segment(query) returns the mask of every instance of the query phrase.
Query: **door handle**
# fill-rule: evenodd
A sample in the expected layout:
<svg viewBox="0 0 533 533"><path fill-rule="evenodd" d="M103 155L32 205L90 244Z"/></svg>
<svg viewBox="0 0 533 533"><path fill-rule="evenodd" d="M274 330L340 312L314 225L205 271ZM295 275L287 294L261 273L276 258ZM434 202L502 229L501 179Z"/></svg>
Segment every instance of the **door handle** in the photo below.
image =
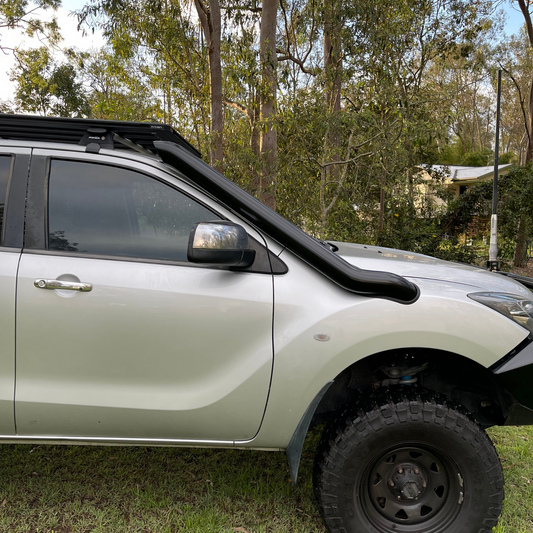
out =
<svg viewBox="0 0 533 533"><path fill-rule="evenodd" d="M74 282L58 280L42 279L37 279L33 282L35 287L41 289L55 290L59 289L64 290L73 290L83 292L88 292L92 290L92 284L83 282Z"/></svg>

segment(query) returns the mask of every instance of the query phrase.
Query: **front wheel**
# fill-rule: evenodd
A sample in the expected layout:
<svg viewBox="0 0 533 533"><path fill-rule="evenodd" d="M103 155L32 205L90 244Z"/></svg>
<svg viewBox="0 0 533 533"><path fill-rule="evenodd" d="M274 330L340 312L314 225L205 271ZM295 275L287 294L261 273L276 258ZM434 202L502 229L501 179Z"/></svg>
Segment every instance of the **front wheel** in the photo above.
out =
<svg viewBox="0 0 533 533"><path fill-rule="evenodd" d="M495 450L488 436L466 412L444 397L431 393L403 390L373 396L344 413L324 434L316 457L314 486L324 520L331 533L489 533L497 522L503 498L503 480L501 466Z"/></svg>

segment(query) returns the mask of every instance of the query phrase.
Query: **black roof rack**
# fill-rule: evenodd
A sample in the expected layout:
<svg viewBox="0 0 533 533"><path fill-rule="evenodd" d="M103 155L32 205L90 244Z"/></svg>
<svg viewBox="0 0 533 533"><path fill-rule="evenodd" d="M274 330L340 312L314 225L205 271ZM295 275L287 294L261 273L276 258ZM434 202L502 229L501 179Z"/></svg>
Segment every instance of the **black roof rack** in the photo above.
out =
<svg viewBox="0 0 533 533"><path fill-rule="evenodd" d="M87 146L87 151L97 152L101 148L118 148L143 152L147 150L157 154L154 142L159 140L172 142L182 147L196 156L201 158L201 153L169 125L158 123L132 122L71 118L49 117L7 114L0 113L0 137L5 139L24 140L77 144Z"/></svg>

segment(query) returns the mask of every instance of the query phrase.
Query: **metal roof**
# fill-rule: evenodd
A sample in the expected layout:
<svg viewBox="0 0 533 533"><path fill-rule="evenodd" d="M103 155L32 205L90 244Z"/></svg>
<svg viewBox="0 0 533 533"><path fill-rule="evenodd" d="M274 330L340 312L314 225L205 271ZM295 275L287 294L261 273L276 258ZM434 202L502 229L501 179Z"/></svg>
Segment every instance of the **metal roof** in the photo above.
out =
<svg viewBox="0 0 533 533"><path fill-rule="evenodd" d="M479 167L458 166L452 165L432 165L426 168L427 171L435 170L441 173L449 173L449 177L452 182L467 180L478 180L493 177L494 171L494 165ZM498 165L498 174L512 166L511 164Z"/></svg>

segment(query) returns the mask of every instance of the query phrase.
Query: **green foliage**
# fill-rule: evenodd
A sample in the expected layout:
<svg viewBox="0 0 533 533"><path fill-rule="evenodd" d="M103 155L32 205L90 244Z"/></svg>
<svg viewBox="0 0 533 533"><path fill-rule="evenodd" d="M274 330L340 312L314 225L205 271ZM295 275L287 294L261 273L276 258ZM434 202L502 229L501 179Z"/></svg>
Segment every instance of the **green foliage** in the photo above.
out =
<svg viewBox="0 0 533 533"><path fill-rule="evenodd" d="M10 79L17 83L17 87L14 100L17 111L36 113L44 115L69 116L81 117L90 114L90 107L87 95L80 81L78 81L76 68L69 62L56 62L48 48L43 47L26 51L20 50L16 51L17 65L13 70Z"/></svg>
<svg viewBox="0 0 533 533"><path fill-rule="evenodd" d="M51 43L57 43L60 39L59 30L55 18L48 22L43 21L34 16L38 10L56 10L61 4L61 0L2 0L0 3L0 30L4 29L22 29L29 37L37 36L42 40L47 40ZM0 51L6 48L1 39L4 35L0 34Z"/></svg>
<svg viewBox="0 0 533 533"><path fill-rule="evenodd" d="M529 228L533 228L533 161L524 167L514 167L507 175L502 177L499 184L499 232L505 241L512 244L513 250L517 231L518 223L521 218L525 220L526 224ZM508 258L512 259L512 254L508 252Z"/></svg>
<svg viewBox="0 0 533 533"><path fill-rule="evenodd" d="M517 156L513 151L512 153L511 151L504 154L499 155L499 164L501 165L506 164L517 163Z"/></svg>
<svg viewBox="0 0 533 533"><path fill-rule="evenodd" d="M487 147L477 150L465 151L461 142L456 139L453 143L449 144L437 155L435 160L437 164L465 166L477 167L484 166L489 166L494 164L494 152L491 148ZM507 164L516 162L517 157L514 152L510 151L499 155L499 165Z"/></svg>
<svg viewBox="0 0 533 533"><path fill-rule="evenodd" d="M126 63L128 80L136 80L161 102L164 121L175 126L201 148L204 153L208 153L209 123L209 77L207 51L202 32L188 5L179 2L159 0L95 0L84 7L80 14L80 23L101 28L113 49L113 57Z"/></svg>
<svg viewBox="0 0 533 533"><path fill-rule="evenodd" d="M74 58L76 62L79 75L85 86L89 87L88 96L92 117L100 119L142 121L158 122L165 119L160 100L155 97L147 77L135 75L137 65L134 58L124 58L111 49L103 49L98 51L76 53Z"/></svg>

